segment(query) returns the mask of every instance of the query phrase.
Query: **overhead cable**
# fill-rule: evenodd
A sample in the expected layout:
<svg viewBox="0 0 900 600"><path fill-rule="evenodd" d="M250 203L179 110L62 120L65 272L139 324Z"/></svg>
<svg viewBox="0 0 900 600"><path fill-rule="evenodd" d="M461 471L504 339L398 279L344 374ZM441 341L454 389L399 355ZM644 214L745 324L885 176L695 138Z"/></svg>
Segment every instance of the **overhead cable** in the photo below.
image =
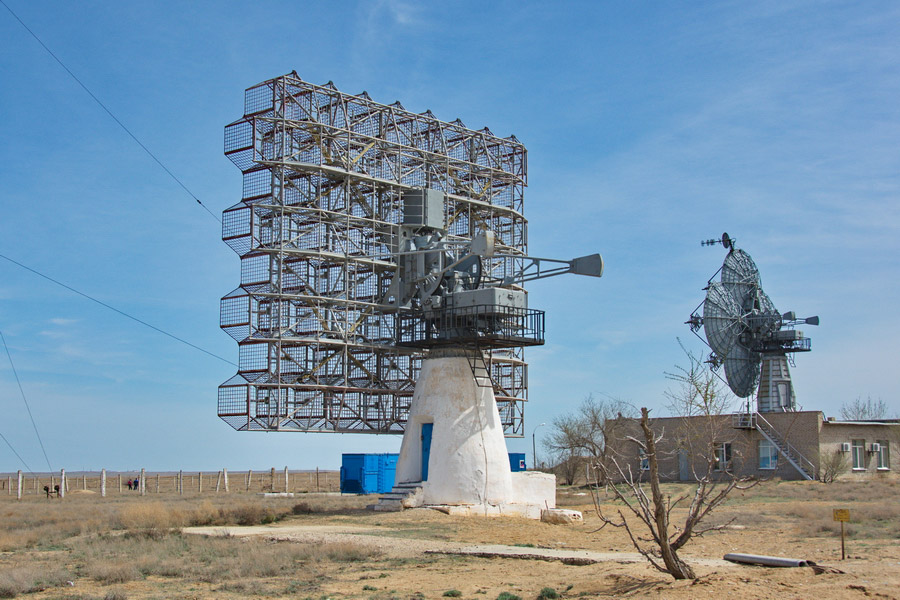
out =
<svg viewBox="0 0 900 600"><path fill-rule="evenodd" d="M49 471L53 471L52 467L47 454L37 427L31 410L24 391L7 344L3 335L2 331L0 331L0 340L2 340L11 367L22 397L24 403L36 435L47 464Z"/></svg>
<svg viewBox="0 0 900 600"><path fill-rule="evenodd" d="M143 150L148 155L183 189L208 213L215 219L221 223L221 219L206 206L167 166L120 121L112 112L56 55L22 20L7 4L4 0L0 0L0 2L22 26L44 49L85 91Z"/></svg>
<svg viewBox="0 0 900 600"><path fill-rule="evenodd" d="M92 301L102 306L149 328L208 355L234 366L238 366L237 364L229 360L153 325L89 295L55 279L0 253L0 257L53 283Z"/></svg>
<svg viewBox="0 0 900 600"><path fill-rule="evenodd" d="M10 449L22 463L26 468L28 472L33 474L34 472L27 463L15 449L7 439L1 432L0 437L7 445Z"/></svg>

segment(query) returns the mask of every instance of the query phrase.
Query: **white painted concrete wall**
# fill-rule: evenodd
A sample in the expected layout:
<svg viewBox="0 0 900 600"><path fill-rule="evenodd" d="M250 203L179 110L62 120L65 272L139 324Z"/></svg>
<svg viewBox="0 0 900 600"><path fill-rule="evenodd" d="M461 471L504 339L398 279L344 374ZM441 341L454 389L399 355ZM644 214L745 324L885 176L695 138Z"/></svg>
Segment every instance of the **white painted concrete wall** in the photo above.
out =
<svg viewBox="0 0 900 600"><path fill-rule="evenodd" d="M423 487L425 504L505 504L513 500L513 487L503 430L492 389L476 385L470 362L462 349L436 349L423 363L410 409L410 416L401 447L397 468L397 482L417 481L421 479L421 423L433 423L428 482Z"/></svg>

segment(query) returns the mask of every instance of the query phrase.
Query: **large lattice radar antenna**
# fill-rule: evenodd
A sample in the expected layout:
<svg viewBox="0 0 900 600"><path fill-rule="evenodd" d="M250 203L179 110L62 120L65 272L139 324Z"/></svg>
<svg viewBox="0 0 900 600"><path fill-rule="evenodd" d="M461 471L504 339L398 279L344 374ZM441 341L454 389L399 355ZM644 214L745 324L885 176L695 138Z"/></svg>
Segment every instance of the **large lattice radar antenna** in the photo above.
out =
<svg viewBox="0 0 900 600"><path fill-rule="evenodd" d="M714 369L724 365L725 381L737 397L747 397L756 392L761 411L795 409L795 401L788 368L793 353L810 351L811 342L796 325L819 325L818 316L799 319L793 311L780 313L762 288L759 269L748 253L736 247L734 239L725 232L720 239L709 239L700 243L705 246L721 244L728 252L720 269L708 282L705 299L692 314L687 323L696 334L702 327L706 342L712 352L708 361Z"/></svg>
<svg viewBox="0 0 900 600"><path fill-rule="evenodd" d="M514 136L498 137L487 128L472 130L459 120L441 121L429 111L415 114L398 103L380 104L364 93L347 95L330 83L317 86L292 73L262 82L245 91L243 115L225 128L225 154L243 174L243 195L223 213L223 240L240 256L241 284L221 300L221 327L239 344L239 371L219 387L218 415L236 430L404 434L423 361L436 346L465 344L486 363L478 369L496 397L503 433L522 437L528 377L523 347L543 343L544 313L528 307L524 282L563 273L600 276L603 264L599 254L568 261L528 257L524 198L527 176L526 148Z"/></svg>

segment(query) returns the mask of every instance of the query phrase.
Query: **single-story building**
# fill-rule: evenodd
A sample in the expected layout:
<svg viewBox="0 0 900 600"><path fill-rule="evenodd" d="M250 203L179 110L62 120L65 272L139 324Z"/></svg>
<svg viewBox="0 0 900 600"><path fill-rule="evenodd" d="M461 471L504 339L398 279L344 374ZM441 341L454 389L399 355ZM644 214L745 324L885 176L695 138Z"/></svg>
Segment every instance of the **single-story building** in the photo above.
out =
<svg viewBox="0 0 900 600"><path fill-rule="evenodd" d="M705 475L711 464L714 472L765 478L776 477L787 480L895 476L899 465L891 465L891 449L900 446L900 420L840 421L827 417L820 411L798 411L794 412L751 412L706 416L650 418L651 428L660 439L657 446L660 479L666 481L693 481ZM635 440L643 440L639 419L620 418L615 426L610 428L609 453L619 465L635 473L650 467Z"/></svg>

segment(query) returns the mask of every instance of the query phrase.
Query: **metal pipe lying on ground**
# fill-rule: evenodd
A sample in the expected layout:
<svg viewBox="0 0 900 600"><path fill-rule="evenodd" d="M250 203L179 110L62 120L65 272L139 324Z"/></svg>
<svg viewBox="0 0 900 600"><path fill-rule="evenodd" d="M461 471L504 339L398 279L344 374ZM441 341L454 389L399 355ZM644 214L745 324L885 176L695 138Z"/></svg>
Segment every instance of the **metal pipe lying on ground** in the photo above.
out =
<svg viewBox="0 0 900 600"><path fill-rule="evenodd" d="M732 562L775 567L813 567L817 563L807 560L746 554L730 553L723 556L724 560Z"/></svg>

